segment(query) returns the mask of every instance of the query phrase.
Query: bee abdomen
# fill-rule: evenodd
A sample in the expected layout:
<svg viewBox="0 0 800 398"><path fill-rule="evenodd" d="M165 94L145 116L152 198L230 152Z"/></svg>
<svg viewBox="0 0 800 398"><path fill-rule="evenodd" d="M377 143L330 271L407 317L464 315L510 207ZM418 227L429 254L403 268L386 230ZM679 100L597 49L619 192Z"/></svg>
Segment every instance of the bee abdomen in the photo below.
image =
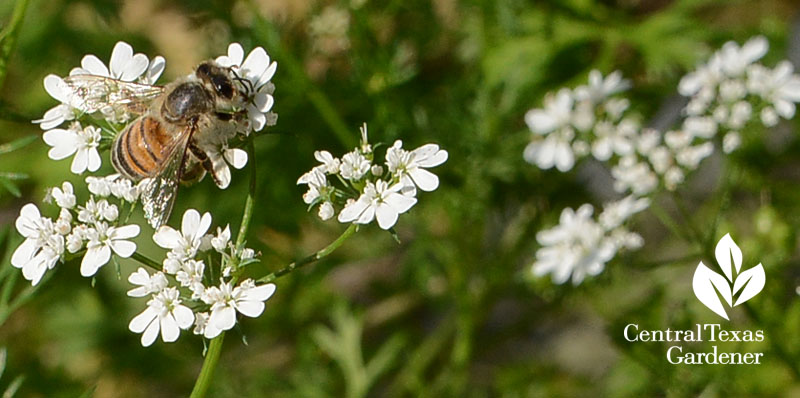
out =
<svg viewBox="0 0 800 398"><path fill-rule="evenodd" d="M111 153L112 163L116 170L128 178L136 180L156 175L168 155L167 148L170 138L161 123L154 118L145 116L137 119L126 127L115 139Z"/></svg>

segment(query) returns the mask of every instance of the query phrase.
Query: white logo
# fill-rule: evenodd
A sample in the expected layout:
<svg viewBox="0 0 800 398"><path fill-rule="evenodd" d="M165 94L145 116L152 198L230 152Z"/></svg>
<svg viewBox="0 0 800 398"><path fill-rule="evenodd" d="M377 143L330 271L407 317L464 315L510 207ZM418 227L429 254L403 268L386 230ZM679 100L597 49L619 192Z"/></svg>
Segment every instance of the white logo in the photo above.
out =
<svg viewBox="0 0 800 398"><path fill-rule="evenodd" d="M742 251L727 233L718 243L715 249L716 260L724 276L710 269L701 260L693 276L693 290L700 302L717 314L729 321L729 318L721 301L720 296L730 307L734 307L745 302L758 294L763 288L765 284L765 272L761 263L754 267L741 271L742 261ZM734 297L738 292L738 298L734 301Z"/></svg>

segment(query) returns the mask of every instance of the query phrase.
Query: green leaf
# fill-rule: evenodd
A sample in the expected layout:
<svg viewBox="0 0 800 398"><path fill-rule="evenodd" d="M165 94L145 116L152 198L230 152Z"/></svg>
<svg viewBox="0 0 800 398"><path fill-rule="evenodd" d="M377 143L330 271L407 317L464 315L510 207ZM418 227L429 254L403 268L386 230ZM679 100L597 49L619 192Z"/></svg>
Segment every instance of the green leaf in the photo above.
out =
<svg viewBox="0 0 800 398"><path fill-rule="evenodd" d="M18 198L21 197L21 192L11 181L6 178L2 177L0 177L0 184L14 196Z"/></svg>
<svg viewBox="0 0 800 398"><path fill-rule="evenodd" d="M20 375L13 380L6 389L3 394L1 398L12 398L16 393L24 381L24 376Z"/></svg>
<svg viewBox="0 0 800 398"><path fill-rule="evenodd" d="M19 149L35 141L39 137L36 135L28 135L5 144L0 145L0 154L8 153Z"/></svg>
<svg viewBox="0 0 800 398"><path fill-rule="evenodd" d="M98 386L93 386L87 390L82 394L77 398L91 398L93 395L97 387Z"/></svg>
<svg viewBox="0 0 800 398"><path fill-rule="evenodd" d="M29 0L17 0L10 22L0 33L0 87L1 89L6 77L8 62L16 46L17 39Z"/></svg>
<svg viewBox="0 0 800 398"><path fill-rule="evenodd" d="M0 347L0 376L1 378L5 370L7 359L7 351L6 347L2 347L1 349Z"/></svg>

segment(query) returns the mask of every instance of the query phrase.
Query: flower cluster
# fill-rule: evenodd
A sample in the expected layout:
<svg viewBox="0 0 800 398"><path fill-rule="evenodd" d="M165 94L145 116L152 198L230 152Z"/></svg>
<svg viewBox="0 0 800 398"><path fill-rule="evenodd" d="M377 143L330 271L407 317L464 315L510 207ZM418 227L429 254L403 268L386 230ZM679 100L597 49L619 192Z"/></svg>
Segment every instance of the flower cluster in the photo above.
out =
<svg viewBox="0 0 800 398"><path fill-rule="evenodd" d="M637 249L643 245L643 239L638 234L627 229L624 224L631 216L649 207L649 198L637 198L631 195L618 201L607 204L597 220L593 219L593 206L585 203L575 211L568 207L562 211L559 224L552 228L537 233L537 241L543 246L536 254L536 260L533 264L532 271L537 277L551 272L553 282L561 284L569 280L571 275L573 284L580 284L587 275L596 275L604 269L605 263L612 259L620 249Z"/></svg>
<svg viewBox="0 0 800 398"><path fill-rule="evenodd" d="M761 124L770 127L778 123L780 118L789 119L794 117L796 109L795 103L800 102L800 76L794 73L792 64L787 60L781 61L774 69L757 62L767 53L769 45L765 37L759 36L748 41L740 47L735 42L728 42L717 52L712 55L708 63L699 66L697 70L684 76L679 85L679 92L690 99L685 111L688 116L683 127L703 138L711 138L719 130L723 132L722 145L723 152L729 153L737 148L741 142L740 131L757 115ZM687 128L687 124L697 127L693 129Z"/></svg>
<svg viewBox="0 0 800 398"><path fill-rule="evenodd" d="M46 131L43 136L45 143L52 147L48 155L56 161L75 155L70 170L76 174L98 171L102 162L98 150L102 142L112 141L136 115L147 112L148 104L161 93L161 89L153 86L165 68L165 59L160 56L150 59L142 53L135 54L131 46L119 41L113 49L108 66L93 54L82 58L81 66L71 70L67 79L51 74L44 78L45 91L61 103L46 112L42 118L34 121ZM233 147L235 138L245 138L252 132L277 123L277 115L272 111L274 86L271 82L278 64L271 60L263 48L257 46L245 59L243 47L236 42L229 46L227 54L216 58L214 62L228 70L239 94L232 99L229 109L218 110L237 116L213 126L214 134L193 134L196 145L205 151L211 161L218 187L225 189L232 178L228 164L239 170L247 164L246 151ZM102 81L81 79L82 74L106 78ZM194 72L183 79L198 79ZM69 121L67 128L58 127Z"/></svg>
<svg viewBox="0 0 800 398"><path fill-rule="evenodd" d="M741 131L750 123L769 127L775 125L780 117L787 119L794 117L796 102L800 102L800 76L794 73L788 60L771 69L756 62L767 52L768 44L763 37L755 37L740 47L732 42L727 43L708 62L684 77L679 84L679 93L690 98L678 128L663 132L640 126L640 117L628 115L629 101L619 96L629 85L617 71L604 78L597 70L589 73L589 83L572 90L565 88L545 97L543 108L531 110L524 116L534 138L524 151L525 160L543 169L555 167L562 172L571 170L579 159L590 155L609 166L616 191L637 198L652 196L659 187L672 191L719 146L725 154L734 151L742 143ZM561 283L573 272L573 282L580 282L586 274L602 271L604 263L611 259L619 247L636 247L607 244L601 237L601 229L590 227L591 208L582 207L575 213L568 209L562 215L561 225L536 238L541 245L533 270L536 275L552 272L554 281ZM587 224L582 228L561 228L563 224L572 225ZM649 202L635 202L646 208Z"/></svg>
<svg viewBox="0 0 800 398"><path fill-rule="evenodd" d="M231 240L230 227L217 228L216 234L207 234L213 220L209 212L202 215L192 208L184 213L180 231L163 225L152 237L160 247L170 250L163 261L161 269L151 275L143 268L139 268L129 276L128 281L137 286L127 293L132 297L150 297L145 310L130 321L129 329L136 333L142 333L141 342L143 346L150 346L160 334L164 342L173 342L179 337L180 331L194 326L193 333L212 339L235 325L237 312L248 317L258 317L265 308L264 302L271 297L275 290L275 284L256 285L251 278L236 284L238 271L256 260L254 250L235 246ZM220 263L221 267L216 274L211 267Z"/></svg>
<svg viewBox="0 0 800 398"><path fill-rule="evenodd" d="M120 215L120 209L127 205L132 206L138 200L139 188L126 179L113 175L103 178L87 177L87 183L92 194L83 205L78 205L72 184L68 182L49 190L45 202L54 202L60 208L59 215L55 220L42 216L37 206L31 203L23 206L16 221L16 228L25 239L12 255L11 263L14 267L21 268L24 277L34 285L39 283L47 270L53 269L59 261L64 262L70 256L83 256L80 267L81 276L90 277L111 260L112 253L123 258L129 257L136 251L136 244L128 239L136 237L140 231L139 226L134 224L125 225L126 221Z"/></svg>
<svg viewBox="0 0 800 398"><path fill-rule="evenodd" d="M403 149L401 140L396 141L386 152L384 165L374 162L374 151L367 138L366 123L361 129L361 145L339 159L326 151L318 151L313 155L321 163L300 177L297 183L307 185L308 189L303 196L303 201L311 206L319 205L319 217L325 221L336 215L336 207L344 204L336 219L343 223L367 224L375 220L381 228L386 230L392 228L401 214L407 211L416 204L417 189L429 192L438 188L439 182L438 177L426 169L443 164L448 159L448 153L435 144L428 144L410 151ZM344 184L344 188L336 188L331 181L338 181Z"/></svg>

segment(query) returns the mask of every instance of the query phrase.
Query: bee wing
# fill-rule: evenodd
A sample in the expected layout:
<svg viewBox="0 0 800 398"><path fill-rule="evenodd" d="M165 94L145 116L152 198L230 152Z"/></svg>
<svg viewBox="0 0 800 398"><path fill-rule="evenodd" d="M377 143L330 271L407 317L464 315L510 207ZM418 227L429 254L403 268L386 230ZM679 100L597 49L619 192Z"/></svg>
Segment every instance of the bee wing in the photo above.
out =
<svg viewBox="0 0 800 398"><path fill-rule="evenodd" d="M63 80L72 93L72 99L71 104L85 112L92 113L109 106L115 109L121 108L133 113L140 114L144 112L152 101L164 92L164 87L123 81L108 77L84 74L66 76Z"/></svg>
<svg viewBox="0 0 800 398"><path fill-rule="evenodd" d="M177 134L168 152L169 154L164 162L161 170L145 184L144 189L141 196L145 217L153 228L157 229L167 221L171 213L177 194L178 188L186 159L188 145L197 125L191 124Z"/></svg>

